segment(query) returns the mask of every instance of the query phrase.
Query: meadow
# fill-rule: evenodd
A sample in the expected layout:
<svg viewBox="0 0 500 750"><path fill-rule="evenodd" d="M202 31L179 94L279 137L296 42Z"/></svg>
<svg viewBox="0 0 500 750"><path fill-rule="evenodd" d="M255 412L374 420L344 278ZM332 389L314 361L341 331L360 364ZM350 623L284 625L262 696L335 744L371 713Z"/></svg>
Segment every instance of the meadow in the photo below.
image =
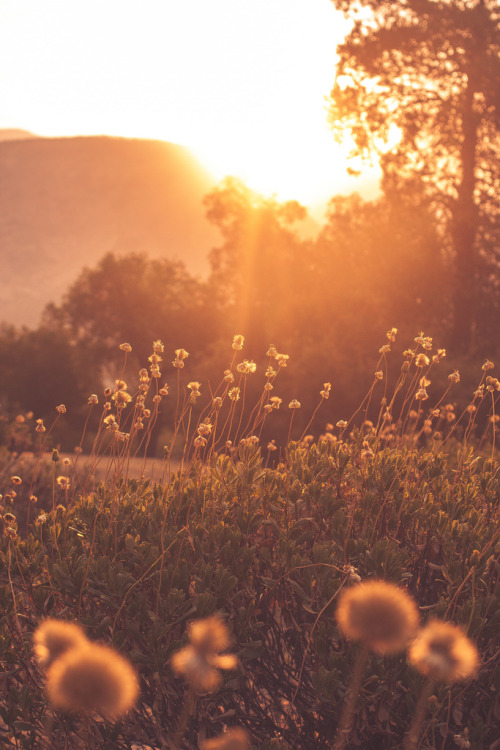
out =
<svg viewBox="0 0 500 750"><path fill-rule="evenodd" d="M491 362L478 363L477 384L466 407L458 413L452 395L461 373L450 371L445 390L435 399L428 395L434 372L446 370L446 352L421 332L400 355L395 328L382 341L367 391L355 413L333 423L327 421L330 400L335 399L335 383L318 383L316 407L305 426L296 427L301 394L287 403L279 397L280 372L294 362L271 345L259 363L244 358L244 336L235 336L217 388L183 377L189 352L178 348L173 359L159 340L134 381L124 382L130 345L122 342L123 366L104 393L88 395L88 414L74 455L63 457L51 442L54 426L65 418L65 404L55 405L53 425L26 413L2 422L0 456L0 663L0 746L20 750L47 748L270 750L341 748L500 749L500 582L498 407L500 385ZM165 448L160 477L137 477L137 462L146 464L154 425L169 394L165 373L177 379L175 415ZM261 438L277 413L287 412L287 439L282 443ZM262 386L255 404L246 397L248 379L260 379ZM308 430L324 414L324 429L317 435ZM91 416L98 414L98 426L90 436ZM81 453L90 440L89 457Z"/></svg>

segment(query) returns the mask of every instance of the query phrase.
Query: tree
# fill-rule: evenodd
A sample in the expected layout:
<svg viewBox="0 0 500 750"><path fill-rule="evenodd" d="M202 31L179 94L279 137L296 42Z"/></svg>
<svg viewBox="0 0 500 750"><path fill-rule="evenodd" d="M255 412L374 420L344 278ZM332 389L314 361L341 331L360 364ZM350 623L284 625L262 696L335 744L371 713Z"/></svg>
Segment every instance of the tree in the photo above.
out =
<svg viewBox="0 0 500 750"><path fill-rule="evenodd" d="M366 157L383 142L388 143L399 132L399 139L382 158L385 191L404 191L407 182L422 185L442 226L443 248L453 260L454 276L452 341L456 348L468 347L477 342L478 313L486 295L498 301L498 292L493 286L500 258L498 251L500 203L500 13L496 0L333 0L336 7L353 21L352 28L338 50L339 62L331 100L330 118L337 138L345 137L346 129L353 135L356 153ZM492 313L492 303L482 314Z"/></svg>

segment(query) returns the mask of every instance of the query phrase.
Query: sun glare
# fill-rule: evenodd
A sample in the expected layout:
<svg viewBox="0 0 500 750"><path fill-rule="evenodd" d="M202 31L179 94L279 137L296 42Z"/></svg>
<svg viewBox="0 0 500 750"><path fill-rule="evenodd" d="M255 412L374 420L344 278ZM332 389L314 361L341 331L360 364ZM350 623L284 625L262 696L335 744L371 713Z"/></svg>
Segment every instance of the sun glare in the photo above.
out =
<svg viewBox="0 0 500 750"><path fill-rule="evenodd" d="M338 145L327 127L325 98L333 85L337 45L345 33L347 25L330 0L212 0L192 0L188 3L146 0L140 6L131 0L91 0L69 3L58 0L41 4L38 0L3 0L0 16L0 95L3 102L0 127L21 127L42 135L104 134L161 139L183 144L192 149L217 179L231 173L244 179L253 189L285 199L295 198L308 205L319 204L335 193L361 187L346 175L346 148ZM374 182L373 172L363 177Z"/></svg>

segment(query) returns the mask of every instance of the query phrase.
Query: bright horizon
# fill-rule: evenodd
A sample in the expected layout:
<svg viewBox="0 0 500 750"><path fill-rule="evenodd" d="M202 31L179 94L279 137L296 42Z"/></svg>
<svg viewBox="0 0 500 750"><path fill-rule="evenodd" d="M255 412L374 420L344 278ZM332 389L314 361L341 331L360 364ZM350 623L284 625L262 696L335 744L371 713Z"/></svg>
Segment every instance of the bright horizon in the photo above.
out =
<svg viewBox="0 0 500 750"><path fill-rule="evenodd" d="M43 136L104 135L159 139L187 146L217 180L229 174L242 178L252 189L281 200L298 199L318 218L332 195L357 191L368 197L375 194L379 171L365 169L359 180L346 175L348 144L337 145L328 127L325 100L334 83L337 45L347 30L346 22L329 0L190 0L181 3L168 0L85 0L45 0L0 0L0 128L21 128Z"/></svg>

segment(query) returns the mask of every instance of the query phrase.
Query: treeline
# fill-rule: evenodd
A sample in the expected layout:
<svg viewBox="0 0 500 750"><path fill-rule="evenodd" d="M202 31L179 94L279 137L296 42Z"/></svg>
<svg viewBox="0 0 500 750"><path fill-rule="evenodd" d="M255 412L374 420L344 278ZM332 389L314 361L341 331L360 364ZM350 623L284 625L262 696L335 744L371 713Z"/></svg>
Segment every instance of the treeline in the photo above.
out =
<svg viewBox="0 0 500 750"><path fill-rule="evenodd" d="M269 344L290 356L288 367L280 372L273 393L283 399L283 407L265 427L264 438L285 439L290 419L286 406L293 397L303 404L294 421L297 431L306 426L319 401L324 381L333 385L330 399L320 409L310 429L318 434L326 423L350 417L371 385L387 329L398 327L397 342L387 356L389 380L399 375L403 353L421 330L434 339L435 347L448 348L448 357L432 374L429 393L444 391L448 373L458 367L463 375L452 396L464 406L470 401L485 356L493 359L500 348L497 328L500 306L495 287L480 300L473 349L457 358L452 347L454 278L439 225L424 192L413 188L391 192L369 203L356 196L332 198L324 226L315 239L303 239L296 228L306 211L295 201L282 204L250 191L243 183L229 177L205 198L207 217L221 230L221 243L209 254L211 273L205 280L190 275L182 263L139 255L106 255L95 268L86 268L68 291L60 305L49 304L36 331L4 325L0 331L0 404L5 417L28 412L50 421L56 405L64 402L68 411L53 434L66 450L78 444L90 394L100 392L122 375L135 388L140 368L148 367L153 340L161 339L165 346L160 379L170 387L150 450L158 453L175 417L178 379L182 393L189 381L199 381L204 398L215 392L234 353L230 346L235 333L245 335L246 343L233 365L245 358L257 362L257 372L246 379L245 403L250 411L262 394ZM173 367L174 350L182 347L190 354L181 373ZM133 346L123 373L123 341ZM384 386L373 397L379 407Z"/></svg>

